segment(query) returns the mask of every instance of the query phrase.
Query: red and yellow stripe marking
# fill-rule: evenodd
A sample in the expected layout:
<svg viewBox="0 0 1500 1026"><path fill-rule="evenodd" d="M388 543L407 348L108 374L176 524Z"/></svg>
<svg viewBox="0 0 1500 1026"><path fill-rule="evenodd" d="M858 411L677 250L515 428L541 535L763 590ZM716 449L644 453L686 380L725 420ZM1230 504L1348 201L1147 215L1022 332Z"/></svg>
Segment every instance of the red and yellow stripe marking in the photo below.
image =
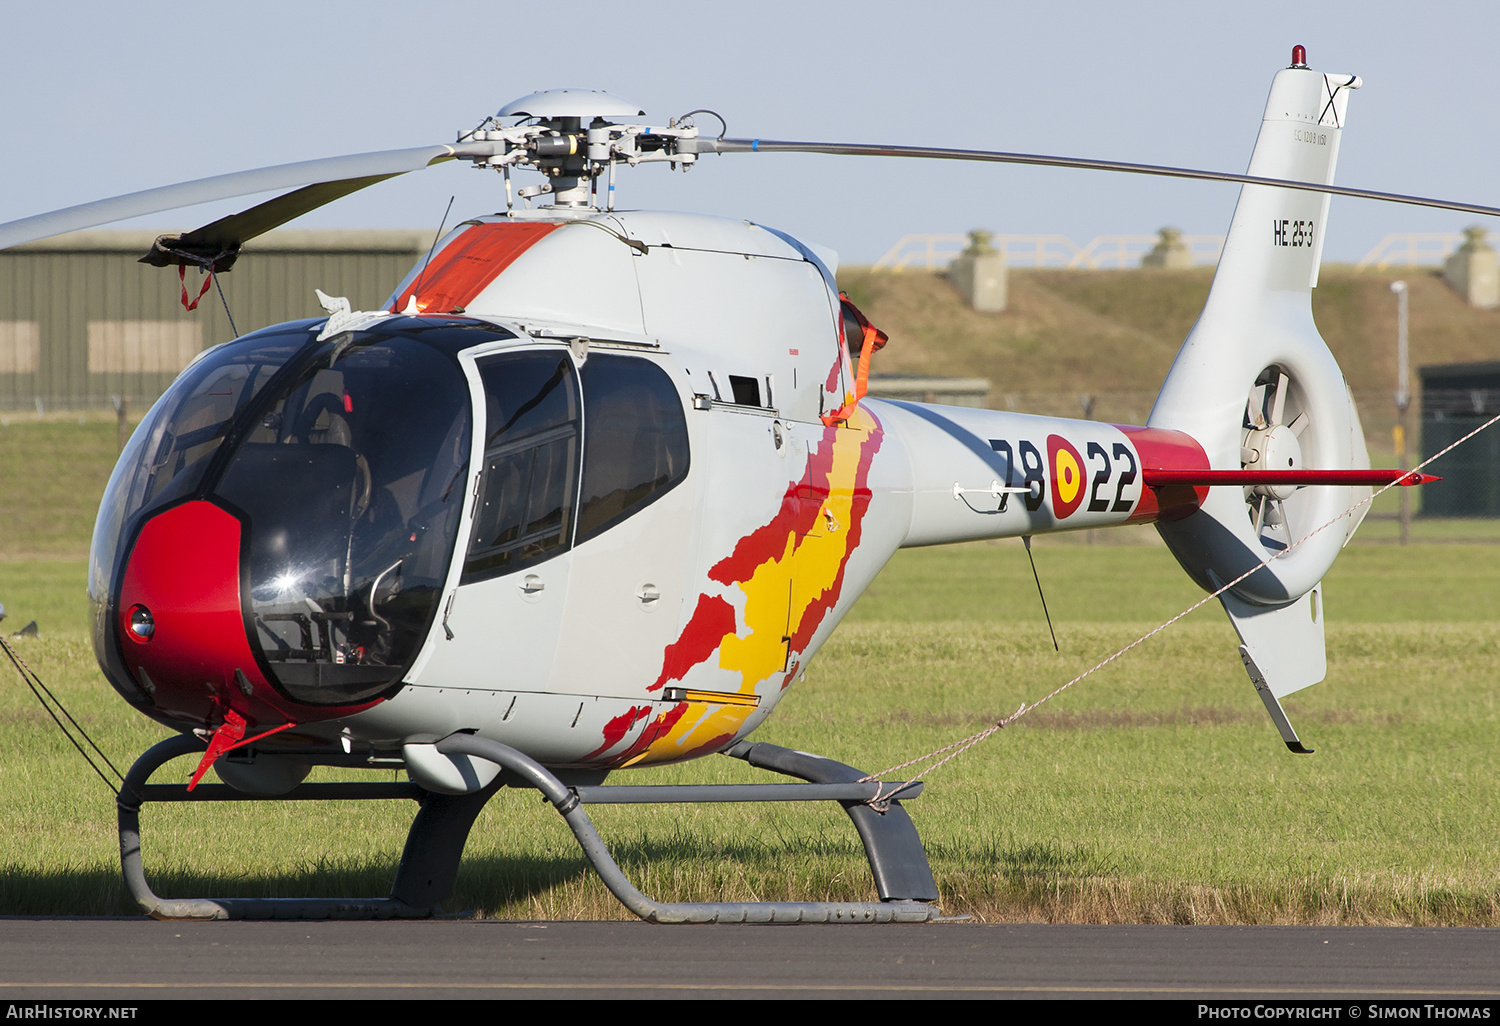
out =
<svg viewBox="0 0 1500 1026"><path fill-rule="evenodd" d="M738 690L717 695L694 691L658 715L621 751L609 752L649 710L629 714L592 757L602 765L623 766L675 761L719 750L733 738L754 711L760 684L778 678L783 689L793 680L799 665L787 671L788 657L803 652L840 598L848 559L859 544L871 496L867 481L869 468L884 436L876 417L857 406L845 425L825 427L820 447L810 457L806 473L785 491L778 511L769 522L741 538L731 553L710 568L709 579L723 590L700 594L691 617L677 640L664 651L662 671L650 690L659 690L717 654L719 667L739 675ZM736 591L743 597L743 616L725 596Z"/></svg>

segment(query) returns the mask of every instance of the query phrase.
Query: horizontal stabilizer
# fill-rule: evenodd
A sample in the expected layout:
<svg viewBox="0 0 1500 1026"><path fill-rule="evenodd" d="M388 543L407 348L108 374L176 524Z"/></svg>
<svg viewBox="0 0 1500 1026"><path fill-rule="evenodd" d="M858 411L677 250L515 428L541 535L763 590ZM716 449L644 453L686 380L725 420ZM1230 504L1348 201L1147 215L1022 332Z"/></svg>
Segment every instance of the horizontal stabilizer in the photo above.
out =
<svg viewBox="0 0 1500 1026"><path fill-rule="evenodd" d="M1221 485L1260 486L1287 485L1303 486L1312 485L1414 486L1441 481L1441 477L1419 472L1388 469L1313 470L1309 469L1267 470L1195 470L1155 469L1147 467L1143 471L1144 484L1154 488L1172 485L1208 486Z"/></svg>

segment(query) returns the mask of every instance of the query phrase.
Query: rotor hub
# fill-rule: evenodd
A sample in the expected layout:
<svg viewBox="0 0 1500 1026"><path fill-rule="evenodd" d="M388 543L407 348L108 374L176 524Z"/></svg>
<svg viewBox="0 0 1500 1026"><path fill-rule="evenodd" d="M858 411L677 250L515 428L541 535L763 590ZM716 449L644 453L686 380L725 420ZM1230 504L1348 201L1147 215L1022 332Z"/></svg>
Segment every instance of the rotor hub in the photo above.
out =
<svg viewBox="0 0 1500 1026"><path fill-rule="evenodd" d="M598 90L558 89L535 93L509 103L473 130L460 136L458 143L496 144L488 153L471 157L475 165L503 171L507 176L507 203L510 207L509 173L512 168L529 168L547 176L543 184L524 187L518 193L524 201L550 193L555 208L593 209L597 178L607 170L611 176L607 208L612 209L614 164L665 161L685 169L696 162L698 130L685 118L673 120L668 126L652 126L632 121L646 113L634 104ZM520 119L508 128L501 125L503 118Z"/></svg>
<svg viewBox="0 0 1500 1026"><path fill-rule="evenodd" d="M1289 425L1278 424L1251 430L1245 439L1243 457L1250 457L1243 462L1244 469L1262 471L1278 471L1302 469L1303 459L1300 443ZM1297 485L1281 484L1277 485L1254 485L1250 490L1251 494L1284 501L1296 491Z"/></svg>

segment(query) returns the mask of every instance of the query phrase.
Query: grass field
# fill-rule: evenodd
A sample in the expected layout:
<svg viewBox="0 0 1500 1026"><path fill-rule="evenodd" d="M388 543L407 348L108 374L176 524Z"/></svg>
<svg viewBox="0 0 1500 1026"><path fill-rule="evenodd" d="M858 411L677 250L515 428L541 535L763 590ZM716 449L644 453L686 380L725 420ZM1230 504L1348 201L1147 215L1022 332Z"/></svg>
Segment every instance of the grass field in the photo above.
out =
<svg viewBox="0 0 1500 1026"><path fill-rule="evenodd" d="M1412 547L1398 547L1394 521L1370 519L1326 580L1330 677L1285 703L1314 756L1292 757L1279 742L1238 662L1233 634L1218 609L1210 606L929 777L926 793L908 805L926 843L947 910L987 921L1500 924L1500 867L1494 854L1500 787L1494 768L1500 647L1500 522L1417 520ZM1013 542L899 552L756 739L823 753L874 771L960 738L1039 696L1200 597L1149 528L1038 539L1035 553L1062 651L1053 652L1023 549ZM94 510L114 459L114 420L71 416L0 424L0 592L10 631L35 618L42 636L13 642L122 769L164 732L125 706L100 678L88 644L84 563ZM381 895L387 890L413 809L408 803L361 803L335 808L299 803L257 803L226 807L150 806L143 816L147 871L161 895ZM836 807L597 808L602 833L640 888L661 900L873 898L869 875L854 830ZM10 804L0 822L0 914L133 914L119 879L113 801L6 666L0 665L0 783ZM505 917L622 917L626 914L587 870L560 818L532 794L501 792L475 827L452 907ZM621 774L629 782L764 780L742 763L714 756L685 766ZM159 775L186 777L186 760Z"/></svg>
<svg viewBox="0 0 1500 1026"><path fill-rule="evenodd" d="M989 921L1236 923L1382 923L1500 925L1500 875L1494 841L1500 794L1495 768L1500 545L1431 543L1409 548L1353 544L1327 580L1330 678L1285 703L1315 756L1293 757L1283 748L1238 664L1231 630L1210 607L939 771L910 808L926 843L947 911ZM879 769L961 737L1042 694L1199 596L1162 548L1142 538L1123 545L1041 540L1035 550L1063 651L1053 652L1022 549L998 543L899 553L757 738ZM147 872L162 895L381 895L387 889L413 808L405 803L358 803L332 809L296 802L220 807L150 806L143 817ZM596 808L602 834L637 885L657 899L869 899L873 892L855 833L836 807ZM0 777L10 804L1 824L0 914L131 914L118 872L112 800L7 669L0 684ZM586 868L560 818L531 793L501 792L475 827L452 907L503 917L626 917ZM18 620L38 618L43 636L13 643L122 768L163 732L127 708L98 677L85 633L82 560L0 561L0 595ZM763 780L738 761L713 757L683 766L625 774L629 782ZM160 777L188 772L185 760Z"/></svg>

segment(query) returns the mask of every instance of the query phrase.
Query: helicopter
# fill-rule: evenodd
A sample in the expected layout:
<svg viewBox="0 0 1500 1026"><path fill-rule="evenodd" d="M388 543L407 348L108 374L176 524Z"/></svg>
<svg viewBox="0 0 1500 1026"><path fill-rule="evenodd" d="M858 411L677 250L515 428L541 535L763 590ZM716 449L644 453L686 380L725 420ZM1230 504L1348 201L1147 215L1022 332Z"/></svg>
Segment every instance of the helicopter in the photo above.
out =
<svg viewBox="0 0 1500 1026"><path fill-rule="evenodd" d="M120 793L121 858L130 890L145 911L166 918L430 914L448 895L472 820L499 786L536 786L560 811L612 891L651 921L884 921L933 919L937 889L902 801L920 794L919 781L879 782L833 760L748 741L898 548L1153 523L1184 570L1224 605L1249 677L1289 751L1307 753L1279 700L1327 675L1320 582L1359 523L1372 485L1426 483L1423 474L1372 470L1354 401L1310 314L1333 193L1496 212L1331 185L1349 99L1360 79L1312 71L1301 46L1274 79L1249 169L1241 175L1026 154L713 137L685 117L650 126L637 106L592 89L547 90L514 101L451 144L303 162L165 187L0 225L0 247L181 205L280 189L291 191L188 233L159 238L143 262L226 274L247 240L348 193L439 163L462 159L503 176L506 209L461 222L371 311L319 293L328 316L265 328L206 350L169 387L134 431L105 490L88 560L95 657L124 701L177 733L138 759ZM1205 309L1174 362L1146 425L1132 426L870 398L871 358L887 339L836 287L837 255L765 225L722 217L616 209L616 170L648 162L690 167L710 155L778 151L1029 163L1240 182L1242 190ZM391 897L364 902L157 898L140 870L139 811L143 801L369 797L421 800ZM866 844L881 902L670 904L645 899L614 866L582 808L593 801L838 800ZM807 783L653 788L604 784L610 772L719 753ZM407 785L306 785L315 765L406 770ZM187 786L147 784L156 768L183 754L198 760ZM513 189L513 171L540 171L541 183Z"/></svg>

